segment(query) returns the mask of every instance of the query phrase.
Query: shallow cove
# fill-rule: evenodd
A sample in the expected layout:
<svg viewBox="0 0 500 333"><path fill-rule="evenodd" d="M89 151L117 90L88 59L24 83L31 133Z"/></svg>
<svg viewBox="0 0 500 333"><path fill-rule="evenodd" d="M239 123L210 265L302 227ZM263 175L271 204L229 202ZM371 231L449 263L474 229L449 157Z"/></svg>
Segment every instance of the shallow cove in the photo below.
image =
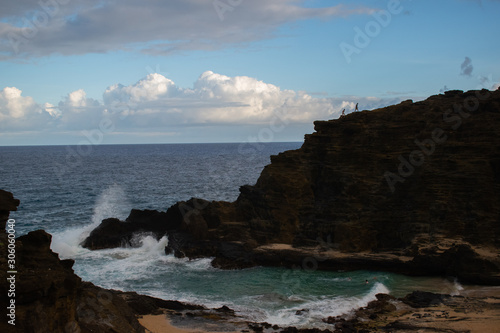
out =
<svg viewBox="0 0 500 333"><path fill-rule="evenodd" d="M458 283L438 278L423 278L409 277L391 273L363 271L345 272L310 271L268 267L257 267L240 270L222 270L211 267L211 258L192 260L175 258L171 255L165 255L163 249L167 242L166 236L158 241L148 235L136 240L140 246L136 248L122 248L92 251L79 247L73 247L72 258L76 259L75 272L85 280L90 281L102 287L136 292L164 299L175 300L203 305L212 308L217 308L225 305L235 310L237 315L248 321L263 322L285 326L328 328L322 321L324 318L348 313L352 310L367 305L379 293L389 293L396 296L402 296L414 290L424 290L442 293L459 293L462 288ZM60 248L66 233L54 235L53 244L54 249Z"/></svg>

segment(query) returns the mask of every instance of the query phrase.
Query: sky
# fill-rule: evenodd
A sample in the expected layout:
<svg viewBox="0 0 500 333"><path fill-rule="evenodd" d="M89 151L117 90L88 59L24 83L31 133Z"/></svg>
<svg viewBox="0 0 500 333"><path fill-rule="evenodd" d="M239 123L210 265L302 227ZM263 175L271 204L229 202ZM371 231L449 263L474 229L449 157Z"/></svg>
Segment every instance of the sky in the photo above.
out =
<svg viewBox="0 0 500 333"><path fill-rule="evenodd" d="M352 112L358 102L360 110L371 110L409 99L420 100L447 90L497 89L500 81L500 19L500 0L368 0L362 1L276 0L9 0L0 4L0 145L50 145L302 141L305 134L313 132L313 121L338 118L342 111Z"/></svg>

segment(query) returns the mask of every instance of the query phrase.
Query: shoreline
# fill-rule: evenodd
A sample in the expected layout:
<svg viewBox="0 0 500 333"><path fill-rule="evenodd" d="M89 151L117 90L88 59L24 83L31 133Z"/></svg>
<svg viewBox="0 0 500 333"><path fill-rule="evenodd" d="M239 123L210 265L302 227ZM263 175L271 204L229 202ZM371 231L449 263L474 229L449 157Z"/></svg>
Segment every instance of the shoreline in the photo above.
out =
<svg viewBox="0 0 500 333"><path fill-rule="evenodd" d="M149 314L138 317L139 323L150 333L172 332L177 333L214 333L259 332L265 331L272 332L356 332L364 330L368 332L377 331L404 332L416 331L427 332L469 332L473 333L492 332L500 332L500 287L475 287L465 292L466 296L454 296L422 292L414 292L402 298L395 298L386 294L377 294L377 300L370 302L367 306L352 311L351 313L336 317L325 317L324 321L332 326L326 329L310 328L282 327L265 323L252 323L239 320L233 315L222 317L207 315L207 312L187 312L181 313L159 308L162 313Z"/></svg>

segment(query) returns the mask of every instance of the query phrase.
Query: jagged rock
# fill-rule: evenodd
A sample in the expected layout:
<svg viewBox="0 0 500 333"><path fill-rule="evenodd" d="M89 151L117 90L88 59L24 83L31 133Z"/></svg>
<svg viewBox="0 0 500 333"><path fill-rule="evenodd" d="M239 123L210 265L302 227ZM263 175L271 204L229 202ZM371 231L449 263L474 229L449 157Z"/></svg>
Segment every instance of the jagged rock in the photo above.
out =
<svg viewBox="0 0 500 333"><path fill-rule="evenodd" d="M297 310L295 314L296 315L302 315L309 312L309 309L300 309L302 310Z"/></svg>
<svg viewBox="0 0 500 333"><path fill-rule="evenodd" d="M452 276L460 278L461 281L468 282L486 284L495 284L495 275L498 271L498 267L492 262L483 258L467 244L459 244L451 247L443 252L439 253L437 249L433 252L422 254L417 254L410 264L414 266L413 270L417 271L421 271L426 274L435 275Z"/></svg>
<svg viewBox="0 0 500 333"><path fill-rule="evenodd" d="M169 231L177 230L185 232L191 238L198 240L208 239L208 229L218 227L218 216L210 216L208 208L203 216L198 213L201 208L206 209L209 205L208 201L193 198L186 202L181 202L177 203L171 207L165 212L161 212L154 210L139 210L133 209L125 221L114 218L108 218L102 221L102 223L92 231L88 237L83 241L82 246L93 250L99 249L120 247L121 246L134 246L131 242L134 235L142 233L149 233L159 239L165 235Z"/></svg>
<svg viewBox="0 0 500 333"><path fill-rule="evenodd" d="M137 314L121 296L121 292L109 290L94 286L92 283L84 282L78 291L76 320L69 325L75 327L79 325L81 332L107 332L111 333L118 332L145 332L144 328L140 325L136 317Z"/></svg>
<svg viewBox="0 0 500 333"><path fill-rule="evenodd" d="M14 198L14 195L10 192L5 191L0 189L0 211L16 211L20 203L20 200Z"/></svg>
<svg viewBox="0 0 500 333"><path fill-rule="evenodd" d="M142 232L146 232L145 230L131 223L127 223L115 218L109 218L102 221L102 223L95 229L89 235L82 244L83 247L95 250L98 249L112 248L124 245L130 245L130 242L134 233L142 231Z"/></svg>
<svg viewBox="0 0 500 333"><path fill-rule="evenodd" d="M376 294L376 300L369 302L366 307L357 311L357 316L360 316L364 314L365 317L369 317L370 319L374 319L379 315L391 312L396 311L396 307L391 301L396 300L393 296L386 294Z"/></svg>
<svg viewBox="0 0 500 333"><path fill-rule="evenodd" d="M151 234L159 239L166 234L168 230L179 226L168 221L175 221L177 218L168 218L170 212L160 212L153 210L139 210L133 209L125 221L121 221L115 218L110 218L103 220L101 224L93 230L87 238L83 241L82 246L94 250L98 249L113 248L123 246L134 246L131 242L135 234L146 233Z"/></svg>
<svg viewBox="0 0 500 333"><path fill-rule="evenodd" d="M215 309L215 311L220 312L225 314L229 314L234 315L235 313L236 312L232 309L224 305L225 306L223 306L219 308Z"/></svg>
<svg viewBox="0 0 500 333"><path fill-rule="evenodd" d="M190 304L183 303L178 301L164 300L148 296L138 294L134 292L119 292L119 296L125 300L129 307L133 310L135 314L139 315L143 315L155 313L160 309L165 309L178 311L191 310L205 310L206 308L202 306Z"/></svg>
<svg viewBox="0 0 500 333"><path fill-rule="evenodd" d="M449 295L432 293L432 292L415 291L410 294L406 295L405 297L401 299L404 303L414 308L425 308L431 306L436 306L449 300L452 297Z"/></svg>
<svg viewBox="0 0 500 333"><path fill-rule="evenodd" d="M6 224L9 217L9 211L16 211L20 203L19 199L15 199L12 193L0 189L0 233L5 233Z"/></svg>

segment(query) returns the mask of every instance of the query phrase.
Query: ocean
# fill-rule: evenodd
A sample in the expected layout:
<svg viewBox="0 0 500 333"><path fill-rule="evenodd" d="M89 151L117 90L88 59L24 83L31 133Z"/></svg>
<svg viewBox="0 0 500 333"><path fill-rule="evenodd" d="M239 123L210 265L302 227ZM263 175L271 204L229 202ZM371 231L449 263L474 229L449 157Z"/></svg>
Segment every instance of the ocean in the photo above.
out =
<svg viewBox="0 0 500 333"><path fill-rule="evenodd" d="M141 293L165 299L187 302L213 307L229 306L245 320L300 327L329 328L322 318L344 314L375 299L376 293L389 293L399 297L416 290L458 294L462 288L456 281L439 278L418 278L383 272L364 271L348 272L331 272L263 267L226 271L210 267L211 258L192 260L180 259L164 254L167 238L157 240L147 235L137 235L134 248L122 248L94 251L82 248L79 244L104 218L113 217L125 219L132 208L165 210L178 201L196 197L212 200L234 201L238 195L240 186L255 183L265 165L270 163L270 156L287 150L300 148L301 143L223 143L217 144L178 144L0 147L0 188L12 192L21 202L18 211L10 213L16 221L17 237L32 230L43 229L52 234L52 249L62 258L71 258L75 260L74 270L82 279L103 287Z"/></svg>

